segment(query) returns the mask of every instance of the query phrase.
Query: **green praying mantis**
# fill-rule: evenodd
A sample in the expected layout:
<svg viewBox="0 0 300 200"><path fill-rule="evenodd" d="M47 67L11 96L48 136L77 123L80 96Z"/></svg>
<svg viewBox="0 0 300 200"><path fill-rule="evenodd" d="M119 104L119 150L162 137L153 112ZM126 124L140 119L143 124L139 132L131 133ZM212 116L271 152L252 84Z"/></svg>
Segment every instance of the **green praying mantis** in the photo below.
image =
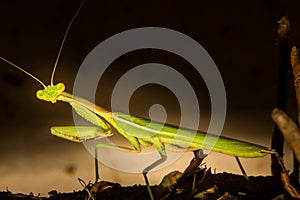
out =
<svg viewBox="0 0 300 200"><path fill-rule="evenodd" d="M53 68L50 85L46 86L43 82L33 75L10 61L2 57L0 59L31 77L42 85L44 89L36 91L36 97L41 100L47 101L53 103L60 101L68 103L76 112L79 115L94 125L92 126L75 126L53 127L50 129L52 134L70 141L81 142L88 140L93 140L111 136L113 135L113 128L120 134L125 137L132 146L131 148L109 144L97 143L95 150L95 157L96 183L99 177L97 161L98 155L97 153L99 148L108 148L137 153L142 152L142 146L149 146L154 145L159 153L161 158L157 160L143 170L142 172L151 199L154 199L147 176L147 173L157 166L165 161L167 157L166 151L193 151L201 149L205 149L233 156L248 158L262 157L273 152L269 148L255 144L221 136L220 137L200 131L190 130L156 122L151 122L150 120L130 115L117 112L111 112L82 98L73 95L65 91L65 85L62 83L54 84L54 77L58 62L67 36L70 28L74 20L85 2L84 0L70 22L65 33Z"/></svg>

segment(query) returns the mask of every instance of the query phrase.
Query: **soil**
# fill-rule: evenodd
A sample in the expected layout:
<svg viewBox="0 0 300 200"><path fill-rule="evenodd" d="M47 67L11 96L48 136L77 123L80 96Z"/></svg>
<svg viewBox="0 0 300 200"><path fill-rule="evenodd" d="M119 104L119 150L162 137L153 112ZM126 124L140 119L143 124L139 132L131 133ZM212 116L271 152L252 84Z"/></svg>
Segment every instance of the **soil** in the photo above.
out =
<svg viewBox="0 0 300 200"><path fill-rule="evenodd" d="M208 200L212 199L225 200L232 200L241 199L245 200L252 199L277 199L293 199L284 189L283 185L279 177L271 176L264 176L250 177L248 181L244 176L240 175L224 173L212 174L210 170L203 169L199 169L184 178L180 179L176 184L170 187L166 188L159 186L150 186L156 199L175 200L184 200L203 199ZM123 187L119 184L102 181L95 187L91 184L81 191L76 191L68 193L61 193L54 191L49 192L50 197L42 197L30 195L18 194L13 194L8 191L4 192L0 192L0 199L3 200L66 200L78 200L85 199L89 196L87 190L92 191L94 200L125 200L150 199L145 185L136 185L128 187Z"/></svg>

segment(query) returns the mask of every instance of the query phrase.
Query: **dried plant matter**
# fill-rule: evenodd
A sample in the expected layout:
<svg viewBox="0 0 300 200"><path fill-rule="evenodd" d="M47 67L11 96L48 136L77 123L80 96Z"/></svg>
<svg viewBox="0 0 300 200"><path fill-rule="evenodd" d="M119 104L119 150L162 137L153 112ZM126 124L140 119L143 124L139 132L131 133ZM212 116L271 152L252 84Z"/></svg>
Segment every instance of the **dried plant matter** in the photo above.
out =
<svg viewBox="0 0 300 200"><path fill-rule="evenodd" d="M285 139L288 143L294 152L297 159L300 161L300 131L298 127L294 121L282 110L275 108L272 113L272 118L274 122L275 122L281 131Z"/></svg>
<svg viewBox="0 0 300 200"><path fill-rule="evenodd" d="M300 62L299 51L295 46L292 48L291 55L291 63L293 71L294 79L294 83L296 96L297 100L298 118L298 124L300 124Z"/></svg>
<svg viewBox="0 0 300 200"><path fill-rule="evenodd" d="M286 16L284 16L278 21L277 22L279 25L277 32L277 34L279 38L283 38L287 37L288 33L289 35L290 29L290 23Z"/></svg>

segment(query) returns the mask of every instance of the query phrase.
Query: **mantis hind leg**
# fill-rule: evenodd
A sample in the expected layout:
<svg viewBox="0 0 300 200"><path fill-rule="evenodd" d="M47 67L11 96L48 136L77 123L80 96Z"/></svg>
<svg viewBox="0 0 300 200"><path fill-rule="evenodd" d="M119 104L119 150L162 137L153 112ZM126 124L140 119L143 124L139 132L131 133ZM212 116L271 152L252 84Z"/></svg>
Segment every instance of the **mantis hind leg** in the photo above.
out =
<svg viewBox="0 0 300 200"><path fill-rule="evenodd" d="M94 157L95 161L95 183L99 180L100 176L99 177L99 173L98 158L98 149L96 145L95 150L95 159Z"/></svg>
<svg viewBox="0 0 300 200"><path fill-rule="evenodd" d="M246 173L246 172L243 167L238 157L236 155L235 157L237 162L239 166L239 168L240 168L243 175L248 181L249 179L249 178Z"/></svg>

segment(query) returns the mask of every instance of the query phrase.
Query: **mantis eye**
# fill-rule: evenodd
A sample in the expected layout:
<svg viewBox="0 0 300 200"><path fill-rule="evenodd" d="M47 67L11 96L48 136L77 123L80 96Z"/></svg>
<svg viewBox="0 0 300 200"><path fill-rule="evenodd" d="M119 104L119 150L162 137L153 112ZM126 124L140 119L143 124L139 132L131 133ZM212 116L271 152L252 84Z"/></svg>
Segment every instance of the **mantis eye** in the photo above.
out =
<svg viewBox="0 0 300 200"><path fill-rule="evenodd" d="M58 83L56 86L56 87L58 90L62 90L62 92L65 88L65 85L62 83Z"/></svg>
<svg viewBox="0 0 300 200"><path fill-rule="evenodd" d="M42 90L38 90L36 93L36 96L39 100L43 95L44 97L44 91Z"/></svg>

